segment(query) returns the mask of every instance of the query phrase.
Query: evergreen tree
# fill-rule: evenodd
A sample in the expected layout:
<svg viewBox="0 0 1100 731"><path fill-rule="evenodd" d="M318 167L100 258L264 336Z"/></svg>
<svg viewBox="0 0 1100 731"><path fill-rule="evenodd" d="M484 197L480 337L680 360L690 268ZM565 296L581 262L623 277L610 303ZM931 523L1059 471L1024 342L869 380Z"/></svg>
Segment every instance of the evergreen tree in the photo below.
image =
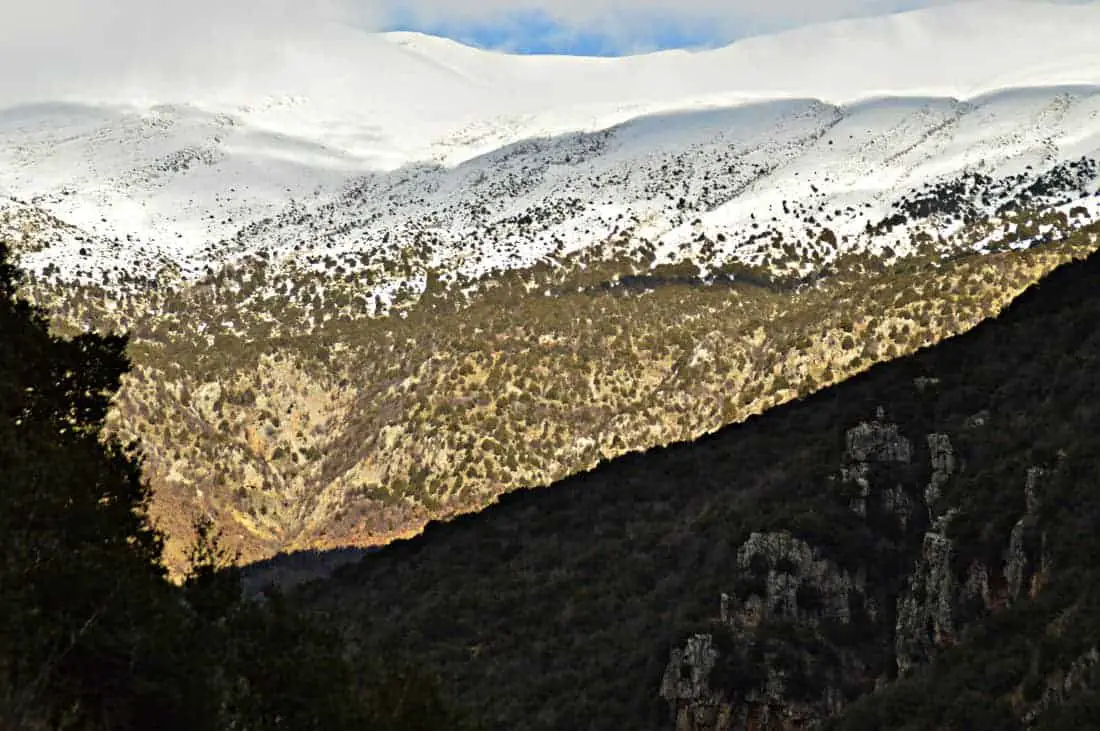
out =
<svg viewBox="0 0 1100 731"><path fill-rule="evenodd" d="M87 334L68 340L52 336L43 315L16 295L17 276L0 241L0 729L104 731L235 731L457 728L459 724L435 686L421 673L380 662L378 673L361 673L338 632L273 591L264 602L243 599L239 574L208 519L198 520L190 570L182 587L169 583L161 560L162 538L146 517L150 495L133 448L104 436L103 427L110 401L128 367L125 337Z"/></svg>
<svg viewBox="0 0 1100 731"><path fill-rule="evenodd" d="M0 578L0 720L15 727L88 728L95 726L121 728L163 721L151 708L177 713L170 703L143 697L150 689L140 681L156 636L154 628L171 600L160 560L161 538L144 517L149 495L136 460L118 442L102 440L102 426L111 398L127 368L125 337L86 334L68 341L52 337L42 314L15 296L16 276L3 246L0 256Z"/></svg>

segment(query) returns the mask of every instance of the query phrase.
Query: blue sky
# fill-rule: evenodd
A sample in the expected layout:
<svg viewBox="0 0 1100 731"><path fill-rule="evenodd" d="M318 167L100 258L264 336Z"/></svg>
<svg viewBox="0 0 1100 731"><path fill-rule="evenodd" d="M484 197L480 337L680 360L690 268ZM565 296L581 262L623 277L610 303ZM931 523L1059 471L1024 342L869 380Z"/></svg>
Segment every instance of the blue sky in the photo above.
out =
<svg viewBox="0 0 1100 731"><path fill-rule="evenodd" d="M617 55L650 50L722 46L745 36L841 18L876 15L965 0L743 0L373 0L357 0L361 3L371 3L373 21L388 30L412 30L444 36L475 46L524 53L557 53L591 55Z"/></svg>
<svg viewBox="0 0 1100 731"><path fill-rule="evenodd" d="M570 27L537 10L513 14L506 18L462 23L434 22L418 22L400 19L386 25L388 30L416 31L452 38L466 44L483 48L498 49L524 54L564 54L594 56L616 56L630 51L717 46L732 40L727 33L717 33L706 23L677 22L672 18L651 26L656 32L637 39L636 45L606 32Z"/></svg>

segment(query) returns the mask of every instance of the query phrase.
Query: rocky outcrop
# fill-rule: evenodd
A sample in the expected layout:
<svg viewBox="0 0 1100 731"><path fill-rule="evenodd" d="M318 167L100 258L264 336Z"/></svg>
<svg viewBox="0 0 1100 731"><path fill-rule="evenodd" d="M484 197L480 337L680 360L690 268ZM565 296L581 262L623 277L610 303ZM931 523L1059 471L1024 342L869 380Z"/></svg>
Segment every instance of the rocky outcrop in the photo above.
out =
<svg viewBox="0 0 1100 731"><path fill-rule="evenodd" d="M928 659L936 648L954 641L955 633L953 618L957 589L957 583L951 569L953 543L938 529L925 533L920 557L916 562L906 591L898 601L895 637L895 656L899 675L906 675L913 666Z"/></svg>
<svg viewBox="0 0 1100 731"><path fill-rule="evenodd" d="M720 647L713 634L695 634L671 655L660 694L670 704L678 731L719 731L754 728L800 728L811 726L844 708L852 688L882 686L895 674L903 677L960 639L974 606L987 613L1017 600L1024 591L1034 593L1048 567L1045 533L1039 529L1044 469L1029 468L1024 484L1026 511L1007 537L1003 566L969 560L963 573L951 528L962 512L945 501L953 481L964 467L950 434L935 432L923 436L927 451L919 450L879 406L874 418L846 430L838 486L843 500L891 550L910 551L911 568L893 595L871 592L866 569L843 568L809 542L788 531L752 532L736 551L733 590L721 595L720 612L714 625L733 639L731 648ZM835 640L837 627L859 624L862 635L889 648L892 663L876 673L857 647L859 639ZM794 670L774 637L784 632L788 642L800 642L792 654L828 656L831 662ZM726 664L743 662L753 656L760 666L738 675L742 686L732 689L714 678ZM985 414L966 428L984 427L989 415Z"/></svg>
<svg viewBox="0 0 1100 731"><path fill-rule="evenodd" d="M867 594L866 572L847 570L790 531L752 532L736 551L732 590L722 594L715 632L729 634L736 649L727 648L728 658L714 641L714 635L692 635L672 653L661 688L661 697L669 703L678 731L709 731L756 728L803 728L840 711L855 686L867 683L872 674L861 654L836 639L838 629L856 624L867 637L886 631L880 624L884 614L877 598ZM914 461L914 445L879 407L874 418L847 430L840 481L850 508L868 522L886 516L908 531L924 506L907 491L901 471ZM723 687L710 676L749 657L754 665L737 674L743 684L737 689ZM805 660L807 647L792 645L792 636L798 644L814 644L820 656L833 659L831 664ZM949 477L955 463L940 450L940 483Z"/></svg>
<svg viewBox="0 0 1100 731"><path fill-rule="evenodd" d="M979 561L971 561L967 567L965 581L960 582L953 567L954 545L948 534L948 527L957 514L954 508L936 519L924 537L921 551L909 579L907 591L898 600L895 646L898 675L906 675L917 664L931 659L937 649L953 644L957 638L956 616L967 603L979 602L985 612L1017 602L1025 590L1033 598L1051 569L1046 532L1040 529L1041 485L1047 470L1033 466L1026 473L1024 492L1026 513L1013 525L1003 557L1003 585L991 586L992 568ZM926 493L936 496L943 483L937 475L945 473L948 479L954 468L954 461L946 435L929 435L929 444L934 469Z"/></svg>
<svg viewBox="0 0 1100 731"><path fill-rule="evenodd" d="M852 615L850 600L853 592L862 593L865 580L864 576L851 576L830 561L820 558L810 545L786 532L753 533L737 552L737 568L740 573L753 573L762 580L760 592L749 595L739 606L733 606L728 595L724 595L721 621L740 631L753 630L765 620L795 622L811 627L826 619L844 623L850 622Z"/></svg>
<svg viewBox="0 0 1100 731"><path fill-rule="evenodd" d="M732 728L731 707L721 694L710 688L710 675L719 656L711 634L696 634L687 639L683 648L673 649L670 660L662 679L660 696L674 705L675 731L728 731Z"/></svg>
<svg viewBox="0 0 1100 731"><path fill-rule="evenodd" d="M862 423L846 432L846 463L841 472L842 481L857 486L859 494L850 501L851 508L862 517L867 517L868 501L871 497L876 467L909 464L913 456L912 442L902 435L898 425L885 421L884 410L879 406L874 420ZM897 484L876 484L887 510L896 513L903 525L907 525L912 513L912 501Z"/></svg>
<svg viewBox="0 0 1100 731"><path fill-rule="evenodd" d="M929 519L933 520L937 517L934 513L943 488L955 472L957 468L955 453L950 438L947 434L934 433L927 435L927 443L930 455L931 467L931 475L928 483L924 491L924 499L929 512Z"/></svg>
<svg viewBox="0 0 1100 731"><path fill-rule="evenodd" d="M1007 602L1014 602L1019 599L1025 583L1030 579L1036 585L1028 590L1030 594L1035 593L1042 578L1049 568L1049 560L1046 548L1047 539L1046 532L1038 529L1042 481L1046 473L1043 468L1033 467L1027 473L1025 485L1025 498L1026 512L1013 527L1005 555L1004 576L1006 583ZM1034 549L1028 549L1037 542L1039 543L1038 556L1034 555Z"/></svg>
<svg viewBox="0 0 1100 731"><path fill-rule="evenodd" d="M873 602L864 595L865 576L847 572L790 532L760 532L751 534L736 552L736 572L747 579L737 594L723 593L716 630L732 638L738 649L723 657L711 634L697 634L687 638L684 647L673 651L664 676L660 696L670 704L677 731L722 731L749 728L802 728L844 707L844 685L866 672L857 655L832 644L821 627L846 625L877 615ZM817 667L812 661L795 667L778 659L785 648L773 635L779 627L802 634L842 660L838 668ZM752 679L736 692L712 685L711 674L720 669ZM754 667L729 667L753 663Z"/></svg>
<svg viewBox="0 0 1100 731"><path fill-rule="evenodd" d="M865 463L875 462L888 463L909 463L912 458L912 443L901 434L899 425L885 421L885 412L883 407L878 407L875 420L862 423L848 430L846 435L847 455L856 462Z"/></svg>

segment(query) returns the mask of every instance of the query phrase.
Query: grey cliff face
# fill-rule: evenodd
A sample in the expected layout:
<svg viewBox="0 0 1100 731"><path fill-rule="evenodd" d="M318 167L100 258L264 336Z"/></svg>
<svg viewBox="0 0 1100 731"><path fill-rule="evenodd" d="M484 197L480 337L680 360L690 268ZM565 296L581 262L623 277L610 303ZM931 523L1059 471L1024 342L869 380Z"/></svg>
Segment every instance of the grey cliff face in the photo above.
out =
<svg viewBox="0 0 1100 731"><path fill-rule="evenodd" d="M888 509L898 511L902 523L907 525L912 507L911 501L897 485L871 485L876 467L910 464L914 452L911 442L902 435L897 424L886 422L883 410L880 406L875 421L861 423L846 432L846 464L841 471L841 481L858 486L858 497L853 498L850 504L852 510L862 517L867 518L868 501L874 488L878 488Z"/></svg>
<svg viewBox="0 0 1100 731"><path fill-rule="evenodd" d="M713 637L708 634L697 634L688 638L683 648L673 649L670 660L662 679L660 696L673 704L675 709L675 731L728 731L732 728L730 707L721 694L711 689L709 679L719 654L714 645Z"/></svg>
<svg viewBox="0 0 1100 731"><path fill-rule="evenodd" d="M711 676L720 662L745 663L743 656L723 658L712 634L697 634L688 638L682 648L674 649L662 680L660 696L671 705L676 731L725 731L752 727L771 728L795 728L813 724L813 720L839 711L845 701L834 683L812 698L795 698L791 692L792 672L773 662L771 645L759 635L763 627L780 624L800 628L815 628L824 623L850 625L856 613L852 604L856 597L862 606L874 604L864 596L865 576L847 573L807 543L786 532L752 533L736 553L736 570L741 573L753 573L759 581L758 590L741 599L724 592L721 596L719 626L739 643L755 649L764 658L763 667L749 669L761 672L755 684L734 697L712 683Z"/></svg>
<svg viewBox="0 0 1100 731"><path fill-rule="evenodd" d="M1009 605L1018 600L1028 581L1035 585L1028 590L1033 593L1043 576L1050 570L1045 531L1039 530L1039 511L1041 507L1041 486L1046 470L1039 467L1028 468L1024 487L1026 511L1011 530L1003 556L1003 589L991 585L990 578L997 566L990 567L980 561L971 561L967 567L965 581L960 582L952 569L955 547L948 535L948 528L959 512L952 507L940 516L931 512L936 497L956 467L947 435L928 435L933 472L926 494L935 496L929 507L933 522L924 538L920 555L914 564L906 592L898 601L895 646L898 675L906 675L917 665L931 659L937 650L956 641L958 629L955 617L959 607L968 602L979 601L987 612L1001 603Z"/></svg>
<svg viewBox="0 0 1100 731"><path fill-rule="evenodd" d="M743 572L749 571L754 564L766 566L763 593L750 595L739 608L723 601L722 621L735 629L746 631L754 629L764 620L783 620L813 626L825 618L844 623L851 622L850 592L862 592L866 579L861 576L851 576L826 559L821 558L812 546L786 532L753 533L737 552L737 569ZM805 607L807 591L814 593L813 609Z"/></svg>
<svg viewBox="0 0 1100 731"><path fill-rule="evenodd" d="M915 564L906 593L898 600L895 639L896 664L899 675L905 675L916 665L930 658L935 649L953 641L955 632L952 616L957 585L951 569L953 542L935 530L925 534L920 557Z"/></svg>
<svg viewBox="0 0 1100 731"><path fill-rule="evenodd" d="M949 436L945 434L934 433L927 436L927 443L930 455L932 471L930 480L924 491L925 502L928 507L930 520L938 517L933 514L943 488L955 472L957 467L954 449Z"/></svg>
<svg viewBox="0 0 1100 731"><path fill-rule="evenodd" d="M874 418L846 430L841 465L833 487L872 532L887 530L910 548L910 570L898 577L896 593L881 594L862 568L843 567L811 543L786 530L752 532L737 549L733 570L739 590L722 593L714 634L694 634L672 653L659 694L670 706L677 731L723 731L753 728L808 728L841 711L849 700L855 682L872 689L911 672L957 641L968 620L965 607L976 606L988 613L1035 589L1050 568L1040 517L1045 470L1034 466L1023 476L1026 510L1005 538L1002 566L971 559L961 570L951 528L964 514L947 501L953 481L966 467L949 433L925 433L919 451L897 423L889 421L880 406ZM779 627L788 627L793 635L827 650L830 667L814 667L819 682L812 693L797 687L789 663L781 662L769 634ZM890 664L875 671L854 648L867 640L885 649ZM730 664L751 663L737 688L724 687L720 669ZM847 625L859 630L838 644L830 633ZM990 418L984 413L965 426L969 430L984 427ZM794 653L811 654L804 646L792 645ZM717 635L724 633L733 644L717 642ZM1070 669L1064 682L1074 682Z"/></svg>
<svg viewBox="0 0 1100 731"><path fill-rule="evenodd" d="M897 424L885 421L885 410L880 407L877 411L876 419L859 425L848 430L846 436L847 456L856 462L909 463L912 459L913 451L911 442L902 435Z"/></svg>
<svg viewBox="0 0 1100 731"><path fill-rule="evenodd" d="M1013 527L1004 557L1005 564L1003 573L1007 588L1007 599L1010 603L1018 600L1025 583L1028 579L1040 579L1044 568L1049 568L1046 547L1046 533L1038 529L1039 517L1038 513L1042 506L1041 495L1042 483L1047 471L1039 467L1032 467L1027 473L1024 487L1026 512ZM1037 536L1040 547L1038 556L1033 556L1028 546Z"/></svg>

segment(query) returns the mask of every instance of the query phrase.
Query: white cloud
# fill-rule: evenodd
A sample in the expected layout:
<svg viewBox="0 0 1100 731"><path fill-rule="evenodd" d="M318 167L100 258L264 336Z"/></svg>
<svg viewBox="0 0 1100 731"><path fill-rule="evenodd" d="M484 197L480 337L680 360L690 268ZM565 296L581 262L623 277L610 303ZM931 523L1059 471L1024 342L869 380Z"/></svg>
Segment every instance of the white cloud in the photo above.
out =
<svg viewBox="0 0 1100 731"><path fill-rule="evenodd" d="M85 86L132 84L155 78L182 81L247 75L269 65L271 44L291 47L321 31L325 24L352 19L377 25L382 18L371 16L369 4L352 8L343 0L315 0L308 4L294 0L65 0L0 0L0 102L16 99L45 99L66 95ZM256 50L266 45L264 54Z"/></svg>

